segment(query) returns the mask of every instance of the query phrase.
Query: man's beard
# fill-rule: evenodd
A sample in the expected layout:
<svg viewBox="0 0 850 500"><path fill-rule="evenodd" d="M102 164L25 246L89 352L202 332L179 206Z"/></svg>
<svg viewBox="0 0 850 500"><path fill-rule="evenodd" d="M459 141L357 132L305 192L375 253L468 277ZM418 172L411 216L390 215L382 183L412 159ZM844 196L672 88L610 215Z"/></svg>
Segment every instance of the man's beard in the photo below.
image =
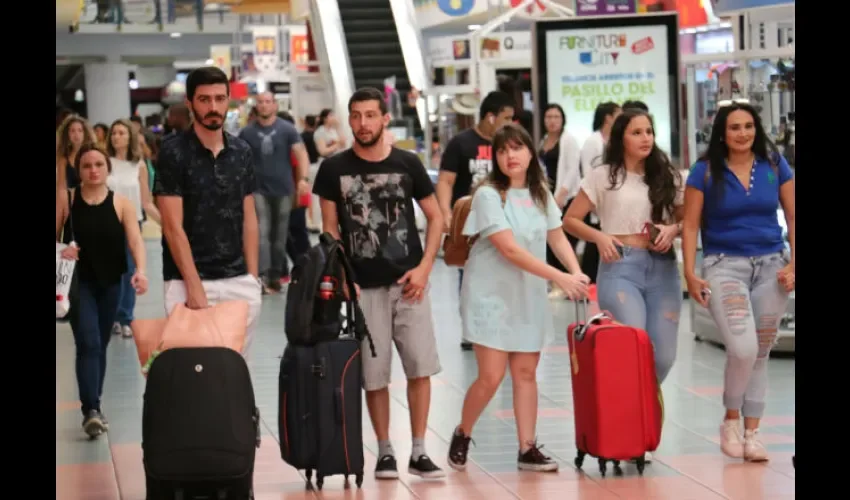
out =
<svg viewBox="0 0 850 500"><path fill-rule="evenodd" d="M206 123L201 118L199 113L193 107L192 112L194 117L194 121L198 123L203 127L210 131L214 131L218 130L222 128L224 123L224 117L215 112L209 113L203 119L209 118L217 118L221 121L217 123Z"/></svg>
<svg viewBox="0 0 850 500"><path fill-rule="evenodd" d="M373 137L373 138L367 141L362 140L359 136L355 134L354 138L357 143L362 147L366 148L371 147L375 145L383 139L383 135L384 129L383 124Z"/></svg>

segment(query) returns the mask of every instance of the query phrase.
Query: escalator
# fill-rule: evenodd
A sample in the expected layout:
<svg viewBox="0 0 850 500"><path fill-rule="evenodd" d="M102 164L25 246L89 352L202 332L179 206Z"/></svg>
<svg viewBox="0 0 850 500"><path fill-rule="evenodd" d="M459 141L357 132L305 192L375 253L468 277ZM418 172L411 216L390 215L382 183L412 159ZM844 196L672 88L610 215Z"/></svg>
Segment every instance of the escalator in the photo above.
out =
<svg viewBox="0 0 850 500"><path fill-rule="evenodd" d="M374 87L383 91L385 78L396 76L396 87L402 100L403 120L412 124L415 136L423 136L416 110L406 105L406 99L410 86L398 33L393 16L390 0L338 0L338 6L353 75L355 88Z"/></svg>

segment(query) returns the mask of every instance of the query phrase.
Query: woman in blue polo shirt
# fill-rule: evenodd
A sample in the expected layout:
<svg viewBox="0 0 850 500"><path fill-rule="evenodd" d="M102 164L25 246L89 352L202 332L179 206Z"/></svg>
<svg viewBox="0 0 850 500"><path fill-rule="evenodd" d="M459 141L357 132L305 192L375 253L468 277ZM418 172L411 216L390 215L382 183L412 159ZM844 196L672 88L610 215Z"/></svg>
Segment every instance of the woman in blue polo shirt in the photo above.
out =
<svg viewBox="0 0 850 500"><path fill-rule="evenodd" d="M718 110L713 126L708 151L693 167L687 180L682 238L685 275L690 297L709 310L724 338L727 356L723 398L726 414L720 429L721 449L728 456L753 461L767 461L767 453L757 434L764 408L767 389L767 362L770 350L775 342L780 320L785 311L789 293L794 289L795 197L793 173L764 132L758 113L746 102L732 102ZM704 255L702 279L695 272L697 234L701 231ZM786 250L776 208L781 204L785 215L791 252ZM745 421L741 432L741 415Z"/></svg>

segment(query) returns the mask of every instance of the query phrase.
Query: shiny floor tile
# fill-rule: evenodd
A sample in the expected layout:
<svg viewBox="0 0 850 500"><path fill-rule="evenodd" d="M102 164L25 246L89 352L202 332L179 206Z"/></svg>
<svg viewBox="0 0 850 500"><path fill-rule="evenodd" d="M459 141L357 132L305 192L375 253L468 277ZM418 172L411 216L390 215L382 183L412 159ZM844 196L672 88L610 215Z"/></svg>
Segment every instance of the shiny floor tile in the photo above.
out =
<svg viewBox="0 0 850 500"><path fill-rule="evenodd" d="M255 490L257 500L351 499L366 500L448 499L483 500L520 499L642 500L787 499L795 497L795 472L791 464L795 441L795 380L793 359L770 359L771 390L761 432L772 459L768 464L747 464L724 457L718 449L718 425L722 416L722 379L726 353L708 344L694 342L684 306L677 364L664 384L665 416L662 443L641 477L633 465L623 464L623 476L601 475L596 461L588 458L580 472L574 467L575 445L568 351L565 338L560 334L543 353L538 371L539 403L537 434L545 452L561 465L558 473L540 474L516 471L517 440L509 375L475 427L467 472L450 471L446 463L449 439L460 418L465 392L476 376L474 354L459 350L460 330L457 303L457 272L438 263L432 276L432 296L442 371L432 382L432 403L425 446L435 462L448 471L445 480L427 481L408 474L405 467L412 448L405 380L399 360L394 360L391 393L391 438L400 466L400 481L378 481L372 476L378 446L367 415L363 415L366 474L362 489L345 486L343 477L327 478L322 492L306 489L304 475L281 461L277 434L278 368L285 341L282 295L266 296L250 363L256 396L263 418L263 440L256 459ZM81 417L74 374L74 349L72 336L67 323L56 323L57 392L56 399L57 500L143 500L145 495L141 444L141 415L144 386L132 340L113 337L109 348L104 407L111 421L108 435L92 442L80 430ZM149 268L153 281L149 294L138 299L137 318L163 315L161 272L159 242L148 242ZM552 302L559 333L574 319L574 308L569 302Z"/></svg>

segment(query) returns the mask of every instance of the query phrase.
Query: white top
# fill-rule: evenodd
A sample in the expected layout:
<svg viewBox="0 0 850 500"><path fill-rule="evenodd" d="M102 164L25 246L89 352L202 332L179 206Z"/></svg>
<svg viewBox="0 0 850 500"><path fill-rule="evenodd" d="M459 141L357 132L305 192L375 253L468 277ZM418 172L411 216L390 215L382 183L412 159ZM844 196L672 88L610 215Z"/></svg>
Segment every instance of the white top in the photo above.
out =
<svg viewBox="0 0 850 500"><path fill-rule="evenodd" d="M324 141L326 146L328 142L333 141L339 142L340 139L337 130L334 128L329 128L322 125L316 129L313 136L314 140L317 144L320 139ZM330 156L332 156L344 150L345 149L338 149Z"/></svg>
<svg viewBox="0 0 850 500"><path fill-rule="evenodd" d="M600 131L595 131L587 138L582 147L580 155L582 168L585 176L592 170L602 164L605 145L605 141Z"/></svg>
<svg viewBox="0 0 850 500"><path fill-rule="evenodd" d="M649 198L649 187L645 184L643 175L625 171L625 179L621 185L619 180L615 189L610 189L611 183L609 178L610 166L602 165L587 173L581 184L581 188L594 206L594 210L600 220L602 232L613 235L629 235L642 233L645 223L651 222L651 212L652 208ZM678 171L677 185L678 189L673 206L682 206L684 202L685 176L688 171ZM665 214L665 221L672 222L671 214Z"/></svg>
<svg viewBox="0 0 850 500"><path fill-rule="evenodd" d="M581 179L580 158L580 149L576 138L567 131L564 131L560 138L556 177L556 193L560 187L566 189L567 193L567 199L572 198L578 194Z"/></svg>
<svg viewBox="0 0 850 500"><path fill-rule="evenodd" d="M111 157L112 171L107 179L107 186L113 191L129 199L135 208L137 216L137 220L143 220L142 211L141 191L139 178L140 172L140 168L147 168L143 160L135 163Z"/></svg>

